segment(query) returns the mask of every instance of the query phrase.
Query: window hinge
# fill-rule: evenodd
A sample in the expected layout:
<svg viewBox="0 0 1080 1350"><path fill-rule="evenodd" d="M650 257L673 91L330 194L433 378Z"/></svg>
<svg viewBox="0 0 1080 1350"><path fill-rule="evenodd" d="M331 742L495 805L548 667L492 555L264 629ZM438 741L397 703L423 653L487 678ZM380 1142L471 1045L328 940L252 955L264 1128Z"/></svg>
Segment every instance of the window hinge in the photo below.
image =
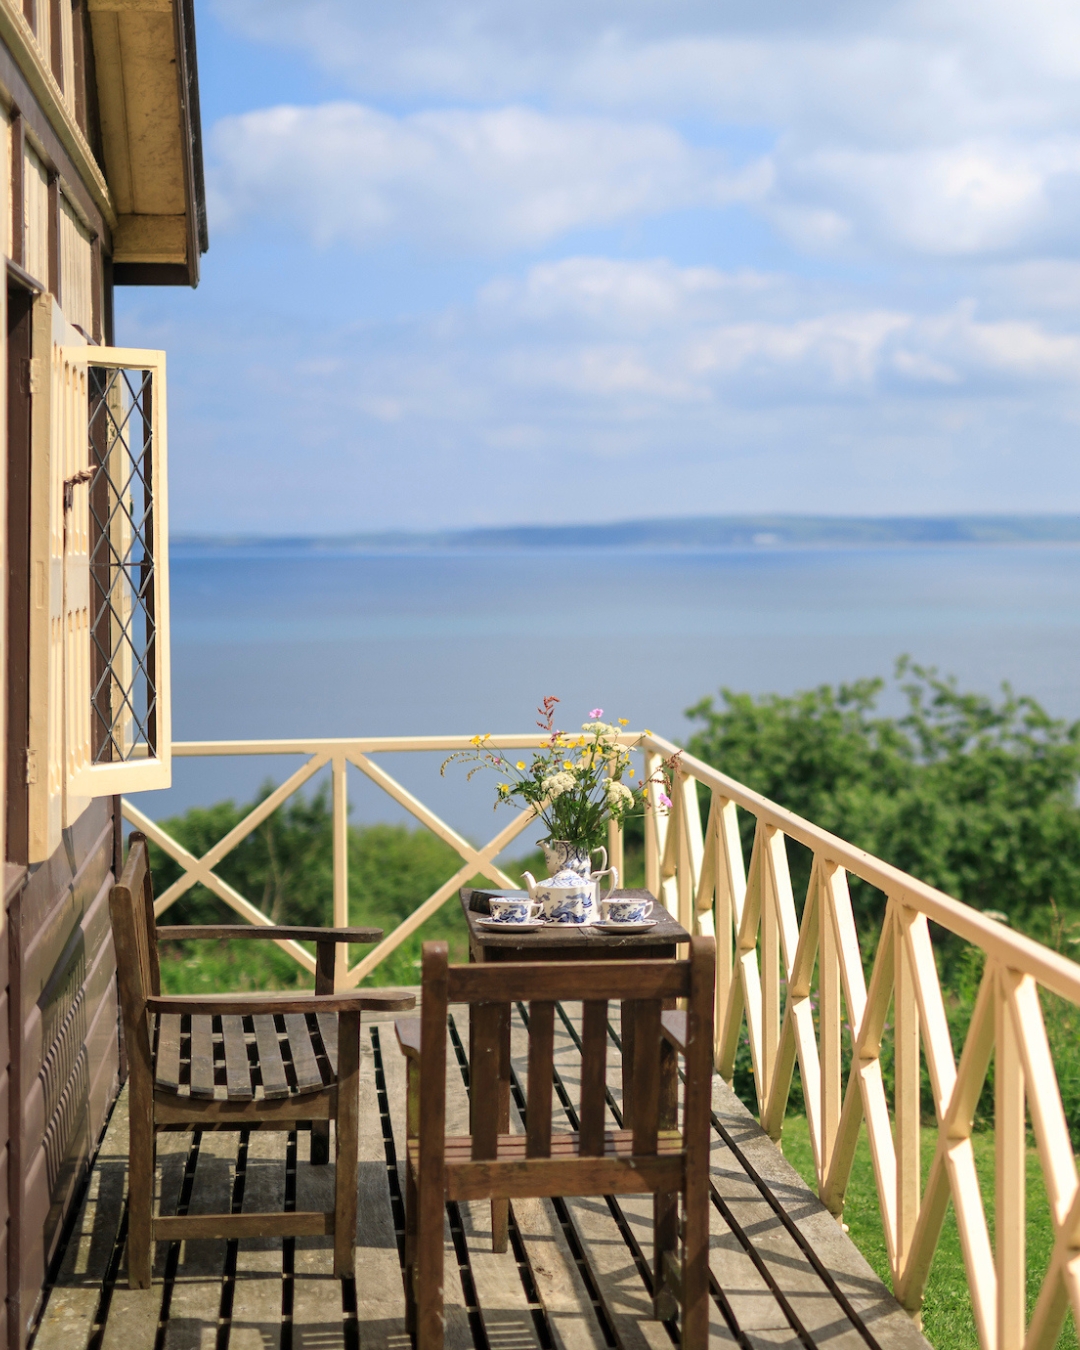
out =
<svg viewBox="0 0 1080 1350"><path fill-rule="evenodd" d="M37 769L37 752L31 749L27 749L26 754L26 785L34 785L38 782Z"/></svg>

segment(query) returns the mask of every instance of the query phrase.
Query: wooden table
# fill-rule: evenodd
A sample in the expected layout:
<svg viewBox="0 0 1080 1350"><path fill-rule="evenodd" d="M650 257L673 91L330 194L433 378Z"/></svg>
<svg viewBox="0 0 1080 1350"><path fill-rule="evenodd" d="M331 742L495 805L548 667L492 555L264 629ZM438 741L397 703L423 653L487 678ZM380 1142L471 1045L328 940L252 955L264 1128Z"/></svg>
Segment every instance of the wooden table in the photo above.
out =
<svg viewBox="0 0 1080 1350"><path fill-rule="evenodd" d="M589 925L551 924L532 932L499 931L479 926L476 920L488 917L490 898L527 895L524 891L483 890L464 887L459 893L469 930L470 962L483 963L498 961L557 961L650 959L669 960L676 959L678 946L691 940L687 932L657 901L650 916L658 921L655 927L638 933L608 934ZM633 1086L630 1069L633 1059L634 1028L631 1005L624 1002L621 1011L623 1128L632 1128ZM499 1133L509 1132L510 1072L510 1010L508 1005L503 1014L497 1111ZM492 1201L493 1251L505 1251L508 1238L508 1201ZM654 898L647 890L615 890L612 898ZM470 1112L493 1109L472 1097ZM470 1018L470 1064L474 1062L472 1027Z"/></svg>

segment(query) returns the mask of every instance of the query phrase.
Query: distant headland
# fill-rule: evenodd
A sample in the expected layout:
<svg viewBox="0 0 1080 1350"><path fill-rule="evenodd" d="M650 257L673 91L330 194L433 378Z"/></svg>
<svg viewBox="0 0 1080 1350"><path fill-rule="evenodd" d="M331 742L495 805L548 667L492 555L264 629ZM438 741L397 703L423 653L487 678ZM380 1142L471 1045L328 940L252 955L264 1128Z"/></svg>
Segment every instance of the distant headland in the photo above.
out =
<svg viewBox="0 0 1080 1350"><path fill-rule="evenodd" d="M962 545L1080 543L1080 515L978 515L873 517L798 515L736 515L644 519L594 524L498 526L424 532L402 531L340 535L219 535L173 534L171 549L186 554L227 550L309 553L413 553L459 551L576 550L589 549L671 551L948 544Z"/></svg>

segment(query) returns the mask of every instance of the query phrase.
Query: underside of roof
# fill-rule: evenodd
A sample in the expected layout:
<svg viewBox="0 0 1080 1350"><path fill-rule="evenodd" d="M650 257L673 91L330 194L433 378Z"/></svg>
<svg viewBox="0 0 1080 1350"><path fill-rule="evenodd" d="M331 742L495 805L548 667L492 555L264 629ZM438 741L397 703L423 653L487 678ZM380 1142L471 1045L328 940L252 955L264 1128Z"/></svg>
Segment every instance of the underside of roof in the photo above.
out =
<svg viewBox="0 0 1080 1350"><path fill-rule="evenodd" d="M198 284L200 255L208 248L198 95L193 0L88 0L104 169L118 219L113 234L113 279L118 284Z"/></svg>

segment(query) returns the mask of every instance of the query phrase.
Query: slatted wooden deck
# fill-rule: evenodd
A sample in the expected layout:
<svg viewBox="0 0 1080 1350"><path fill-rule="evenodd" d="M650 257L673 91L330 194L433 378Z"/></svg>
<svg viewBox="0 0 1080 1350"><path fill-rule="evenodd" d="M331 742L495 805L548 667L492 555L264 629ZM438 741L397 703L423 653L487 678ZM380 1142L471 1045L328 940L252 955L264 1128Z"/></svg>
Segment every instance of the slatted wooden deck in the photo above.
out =
<svg viewBox="0 0 1080 1350"><path fill-rule="evenodd" d="M126 1095L117 1102L90 1178L84 1202L45 1300L33 1350L405 1350L401 1264L403 1215L398 1163L404 1151L404 1069L389 1016L365 1016L363 1031L359 1242L355 1282L331 1277L332 1238L159 1243L152 1289L129 1291L125 1276ZM723 1083L715 1080L712 1174L712 1341L744 1350L927 1350L927 1344L853 1246ZM623 1197L513 1202L510 1251L500 1256L490 1252L489 1207L482 1203L447 1206L447 1350L667 1350L678 1343L677 1327L649 1319L650 1200ZM160 1136L158 1182L163 1213L331 1207L333 1166L311 1167L306 1133L203 1133ZM557 1021L556 1104L563 1128L575 1128L579 1061L575 1008L565 1008ZM451 1133L467 1131L467 1009L459 1009L450 1022ZM620 1122L617 1055L613 1044L609 1072L611 1125ZM518 1022L515 1055L525 1042ZM513 1129L521 1128L519 1094Z"/></svg>

